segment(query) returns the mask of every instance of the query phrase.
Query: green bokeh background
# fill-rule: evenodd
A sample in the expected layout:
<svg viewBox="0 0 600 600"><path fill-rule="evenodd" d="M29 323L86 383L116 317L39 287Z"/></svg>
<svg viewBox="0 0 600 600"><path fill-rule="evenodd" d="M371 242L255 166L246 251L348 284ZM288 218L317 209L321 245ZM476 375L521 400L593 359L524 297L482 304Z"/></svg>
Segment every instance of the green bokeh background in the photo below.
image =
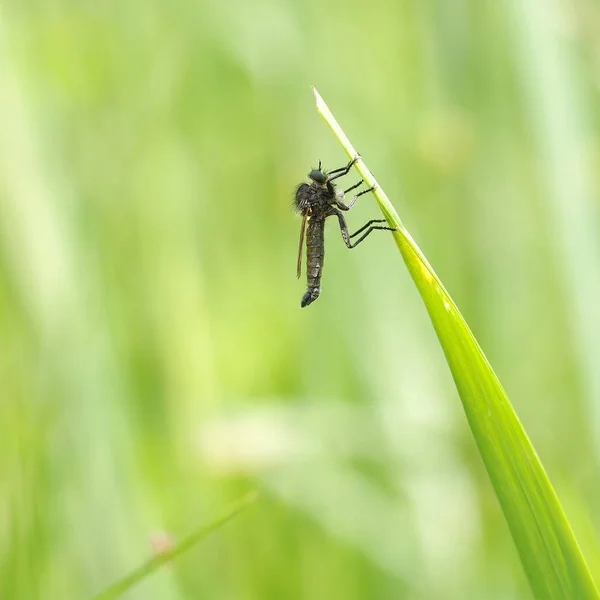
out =
<svg viewBox="0 0 600 600"><path fill-rule="evenodd" d="M294 278L299 222L290 210L293 188L320 159L331 169L347 160L315 110L309 84L316 84L456 301L503 383L549 474L597 580L600 573L598 542L600 491L600 309L600 176L600 5L596 0L479 2L471 0L276 1L20 1L4 3L0 17L0 599L86 599L146 559L163 534L178 540L251 487L264 491L260 503L127 595L129 599L343 600L528 599L531 595L513 543L471 437L452 381L426 314L389 235L375 235L353 252L346 250L334 222L329 224L322 297L306 310L298 306L306 285ZM373 199L365 196L347 217L353 229L378 216Z"/></svg>

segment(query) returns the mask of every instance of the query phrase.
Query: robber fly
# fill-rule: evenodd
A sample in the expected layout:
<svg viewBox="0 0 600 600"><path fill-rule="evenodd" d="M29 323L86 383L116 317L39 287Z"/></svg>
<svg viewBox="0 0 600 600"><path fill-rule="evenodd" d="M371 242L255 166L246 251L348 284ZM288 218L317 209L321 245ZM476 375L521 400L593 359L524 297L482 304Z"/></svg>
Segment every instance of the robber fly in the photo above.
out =
<svg viewBox="0 0 600 600"><path fill-rule="evenodd" d="M326 218L334 215L338 218L342 237L346 246L350 249L355 247L374 230L383 230L394 231L394 228L374 224L385 223L385 219L372 219L350 236L345 219L341 211L348 211L360 196L373 191L373 187L357 193L347 205L343 202L345 194L364 184L362 180L344 191L336 190L335 180L348 174L359 157L356 157L345 166L328 172L322 170L320 160L318 168L309 172L310 183L302 183L297 187L294 204L302 219L297 265L297 278L301 275L302 252L305 235L307 250L307 289L301 301L301 307L307 306L316 300L319 296L324 257L324 226ZM364 234L353 243L351 239L362 233Z"/></svg>

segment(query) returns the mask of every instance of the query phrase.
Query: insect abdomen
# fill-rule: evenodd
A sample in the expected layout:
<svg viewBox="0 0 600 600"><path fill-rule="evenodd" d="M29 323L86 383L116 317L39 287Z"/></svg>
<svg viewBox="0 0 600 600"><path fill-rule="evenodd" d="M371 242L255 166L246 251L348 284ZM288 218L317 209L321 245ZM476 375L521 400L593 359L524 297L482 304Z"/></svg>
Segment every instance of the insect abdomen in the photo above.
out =
<svg viewBox="0 0 600 600"><path fill-rule="evenodd" d="M320 282L323 268L324 252L324 219L313 217L309 219L306 235L307 237L306 245L307 243L307 289L301 301L301 307L305 307L317 299L320 293Z"/></svg>

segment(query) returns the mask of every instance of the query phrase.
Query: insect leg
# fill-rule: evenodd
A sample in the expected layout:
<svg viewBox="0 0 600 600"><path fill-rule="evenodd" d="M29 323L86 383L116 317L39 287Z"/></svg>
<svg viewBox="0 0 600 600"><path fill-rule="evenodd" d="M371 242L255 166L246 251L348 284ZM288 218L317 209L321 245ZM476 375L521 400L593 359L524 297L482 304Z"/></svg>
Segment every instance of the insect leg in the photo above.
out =
<svg viewBox="0 0 600 600"><path fill-rule="evenodd" d="M346 246L350 249L354 248L366 238L372 231L377 230L395 231L395 229L393 228L381 226L373 226L372 223L377 222L381 222L381 220L373 220L369 222L364 226L353 234L349 236L347 225L343 215L338 209L333 209L331 214L335 214L338 218L342 237ZM368 230L355 242L351 242L351 238L365 230L366 229Z"/></svg>
<svg viewBox="0 0 600 600"><path fill-rule="evenodd" d="M352 247L349 234L347 225L344 217L342 213L334 208L331 210L331 214L335 214L338 218L342 237L347 247L350 248Z"/></svg>
<svg viewBox="0 0 600 600"><path fill-rule="evenodd" d="M350 210L356 201L359 197L372 191L376 188L371 187L367 189L360 192L354 196L348 205L344 204L341 200L336 199L336 205L341 209L345 211ZM353 187L359 186L358 185ZM352 189L354 188L349 188Z"/></svg>
<svg viewBox="0 0 600 600"><path fill-rule="evenodd" d="M359 234L369 227L374 223L384 223L387 221L384 219L375 219L368 221L366 224L348 237L352 238Z"/></svg>
<svg viewBox="0 0 600 600"><path fill-rule="evenodd" d="M341 167L332 171L328 172L328 181L332 181L347 174L355 163L358 161L358 157L356 157L348 163L345 167ZM333 178L329 176L335 174Z"/></svg>
<svg viewBox="0 0 600 600"><path fill-rule="evenodd" d="M365 239L371 232L375 230L396 231L396 229L394 228L379 226L371 226L357 241L348 246L349 248L353 248L355 247Z"/></svg>
<svg viewBox="0 0 600 600"><path fill-rule="evenodd" d="M364 182L365 181L361 180L359 182L349 188L345 190L344 189L344 194L346 194L351 191L355 189L364 184Z"/></svg>
<svg viewBox="0 0 600 600"><path fill-rule="evenodd" d="M338 173L344 171L345 173L349 172L350 168L357 162L358 158L355 158L348 163L348 164L343 167L337 168L329 172L328 174L333 174Z"/></svg>

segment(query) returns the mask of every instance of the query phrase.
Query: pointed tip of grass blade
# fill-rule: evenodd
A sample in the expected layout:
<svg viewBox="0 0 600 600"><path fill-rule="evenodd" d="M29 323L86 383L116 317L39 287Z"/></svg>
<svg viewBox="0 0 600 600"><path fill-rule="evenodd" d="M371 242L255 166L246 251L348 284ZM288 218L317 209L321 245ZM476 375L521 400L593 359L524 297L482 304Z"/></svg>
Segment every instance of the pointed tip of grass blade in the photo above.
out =
<svg viewBox="0 0 600 600"><path fill-rule="evenodd" d="M390 226L400 230L402 223L396 211L384 191L366 165L360 154L354 147L339 124L326 103L317 90L315 86L311 86L315 100L317 111L325 121L350 159L358 158L354 166L357 171L365 183L373 188L373 194Z"/></svg>
<svg viewBox="0 0 600 600"><path fill-rule="evenodd" d="M310 87L313 93L317 109L318 111L320 107L320 106L323 102L323 101L319 93L314 85L311 85Z"/></svg>

